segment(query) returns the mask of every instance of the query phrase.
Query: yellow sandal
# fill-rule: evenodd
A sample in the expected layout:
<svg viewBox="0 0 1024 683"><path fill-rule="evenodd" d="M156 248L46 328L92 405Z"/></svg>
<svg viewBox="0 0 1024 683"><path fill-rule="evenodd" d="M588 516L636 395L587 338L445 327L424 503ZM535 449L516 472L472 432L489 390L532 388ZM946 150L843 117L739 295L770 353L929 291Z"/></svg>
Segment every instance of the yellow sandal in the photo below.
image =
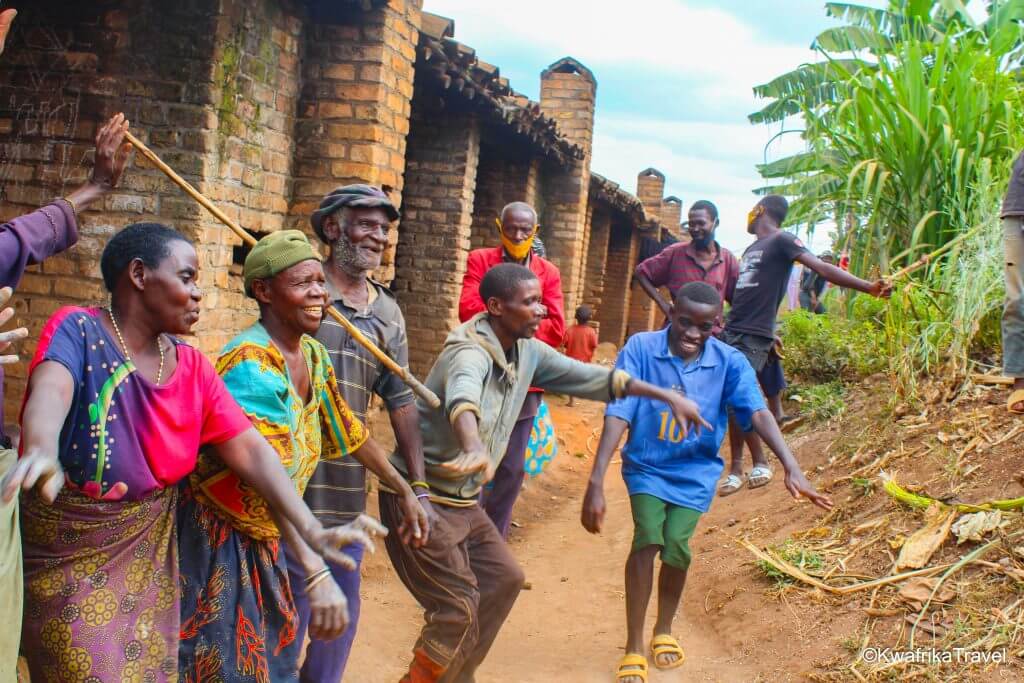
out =
<svg viewBox="0 0 1024 683"><path fill-rule="evenodd" d="M626 655L620 660L616 674L616 681L621 681L627 678L634 677L639 678L645 683L648 681L648 663L646 658L639 654L631 653Z"/></svg>
<svg viewBox="0 0 1024 683"><path fill-rule="evenodd" d="M668 634L655 635L651 642L651 653L656 667L662 670L668 670L681 667L685 660L685 655L683 650L677 640L672 636ZM678 659L669 665L659 665L657 656L673 654L678 655Z"/></svg>

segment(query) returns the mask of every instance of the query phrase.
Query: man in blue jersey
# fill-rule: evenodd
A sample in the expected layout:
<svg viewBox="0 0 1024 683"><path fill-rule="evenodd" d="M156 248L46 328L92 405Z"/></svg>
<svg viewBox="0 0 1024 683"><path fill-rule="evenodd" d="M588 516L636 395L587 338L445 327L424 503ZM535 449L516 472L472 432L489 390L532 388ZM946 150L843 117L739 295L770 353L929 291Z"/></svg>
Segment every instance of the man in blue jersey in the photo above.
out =
<svg viewBox="0 0 1024 683"><path fill-rule="evenodd" d="M606 511L603 482L609 462L626 429L630 433L622 454L622 473L629 493L635 530L632 548L626 564L627 644L616 674L621 683L646 683L648 664L643 645L643 625L652 587L655 555L661 553L657 618L650 649L656 667L665 669L681 666L685 653L672 635L672 622L680 600L691 558L689 542L701 514L708 510L724 464L718 453L727 430L729 408L744 431L755 431L778 457L786 473L786 486L794 497L804 496L824 509L832 508L830 499L815 490L798 466L760 392L755 374L743 353L710 336L723 306L716 289L701 281L682 285L675 296L668 329L633 335L619 354L616 367L651 384L680 391L698 404L701 414L713 429L682 429L664 405L645 398L628 397L608 406L598 450L582 510L582 525L593 534L601 531Z"/></svg>

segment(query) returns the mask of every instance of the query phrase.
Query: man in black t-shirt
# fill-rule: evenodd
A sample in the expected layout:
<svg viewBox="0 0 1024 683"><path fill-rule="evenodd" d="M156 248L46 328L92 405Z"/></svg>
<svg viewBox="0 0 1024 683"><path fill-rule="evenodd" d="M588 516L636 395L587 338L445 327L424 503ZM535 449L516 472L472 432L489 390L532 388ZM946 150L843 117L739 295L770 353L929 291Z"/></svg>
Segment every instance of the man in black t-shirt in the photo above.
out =
<svg viewBox="0 0 1024 683"><path fill-rule="evenodd" d="M748 216L748 232L756 236L756 240L743 254L732 304L721 339L744 353L756 372L760 372L767 362L774 343L777 311L786 291L794 260L799 262L822 278L838 286L850 288L876 296L888 297L892 285L881 280L868 282L819 259L810 252L796 236L780 229L788 211L788 202L779 195L769 195L760 200ZM753 432L744 434L734 420L729 419L731 463L729 476L719 487L719 495L734 493L741 488L743 471L742 448L744 440L751 450L754 466L748 479L751 489L766 485L772 477L760 440Z"/></svg>

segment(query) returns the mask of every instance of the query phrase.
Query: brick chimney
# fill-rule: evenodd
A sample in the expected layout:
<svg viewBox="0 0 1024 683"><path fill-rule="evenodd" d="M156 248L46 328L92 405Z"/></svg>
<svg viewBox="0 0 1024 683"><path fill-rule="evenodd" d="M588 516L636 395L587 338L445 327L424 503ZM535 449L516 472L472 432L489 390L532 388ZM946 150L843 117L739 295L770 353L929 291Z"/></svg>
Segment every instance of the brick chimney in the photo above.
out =
<svg viewBox="0 0 1024 683"><path fill-rule="evenodd" d="M637 184L637 196L642 203L649 219L661 222L661 213L665 182L665 176L659 171L653 168L648 168L638 173Z"/></svg>
<svg viewBox="0 0 1024 683"><path fill-rule="evenodd" d="M541 73L540 107L543 113L556 120L559 132L568 140L583 149L583 159L575 160L569 168L555 168L546 173L541 224L541 235L546 244L548 256L560 269L565 296L566 310L573 310L581 298L586 251L587 212L595 103L597 83L591 71L570 56L557 61Z"/></svg>
<svg viewBox="0 0 1024 683"><path fill-rule="evenodd" d="M674 238L679 239L681 231L682 204L682 200L675 196L669 196L663 200L661 208L661 218L663 226Z"/></svg>

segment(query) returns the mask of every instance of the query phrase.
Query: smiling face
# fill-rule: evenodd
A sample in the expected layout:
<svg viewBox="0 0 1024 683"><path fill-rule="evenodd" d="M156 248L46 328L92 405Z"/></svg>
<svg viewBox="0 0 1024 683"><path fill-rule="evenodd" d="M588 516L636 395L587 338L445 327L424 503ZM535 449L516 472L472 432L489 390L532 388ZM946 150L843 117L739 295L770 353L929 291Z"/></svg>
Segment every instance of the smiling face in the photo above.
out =
<svg viewBox="0 0 1024 683"><path fill-rule="evenodd" d="M197 284L198 262L196 251L189 242L178 239L167 242L167 254L154 269L147 267L137 258L129 265L128 274L136 289L140 291L146 309L152 317L158 331L178 335L189 334L192 327L198 322L202 293Z"/></svg>
<svg viewBox="0 0 1024 683"><path fill-rule="evenodd" d="M706 249L714 240L716 224L707 208L688 211L688 229L695 246L701 249Z"/></svg>
<svg viewBox="0 0 1024 683"><path fill-rule="evenodd" d="M671 316L671 326L669 332L669 343L671 352L689 362L700 355L706 341L710 337L716 321L721 312L721 304L714 305L695 302L685 298L680 298L673 304Z"/></svg>
<svg viewBox="0 0 1024 683"><path fill-rule="evenodd" d="M493 325L500 328L504 335L511 339L532 338L547 315L547 309L542 303L542 293L539 279L531 278L518 283L512 295L506 301L492 296L486 303Z"/></svg>
<svg viewBox="0 0 1024 683"><path fill-rule="evenodd" d="M304 334L314 335L318 331L327 301L324 272L320 262L312 259L298 263L270 278L254 280L252 284L253 295L260 304L261 317L272 324L286 328L299 335Z"/></svg>
<svg viewBox="0 0 1024 683"><path fill-rule="evenodd" d="M388 244L388 231L391 223L383 208L345 208L324 219L323 231L332 248L332 260L347 273L363 273L374 270L380 266L383 254Z"/></svg>

